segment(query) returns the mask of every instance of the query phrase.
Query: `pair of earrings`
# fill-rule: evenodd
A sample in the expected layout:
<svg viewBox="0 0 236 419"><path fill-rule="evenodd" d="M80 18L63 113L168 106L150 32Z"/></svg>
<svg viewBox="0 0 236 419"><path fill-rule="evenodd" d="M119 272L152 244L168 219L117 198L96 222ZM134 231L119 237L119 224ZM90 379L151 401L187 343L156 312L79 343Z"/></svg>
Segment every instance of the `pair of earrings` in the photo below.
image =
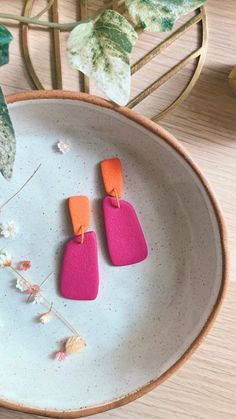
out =
<svg viewBox="0 0 236 419"><path fill-rule="evenodd" d="M137 263L145 259L148 253L146 241L136 213L132 205L126 201L121 199L123 191L123 181L121 161L117 158L104 160L101 163L101 169L104 186L107 195L103 200L103 208L104 220L108 251L111 262L114 266L123 266ZM71 219L74 233L74 237L67 242L64 253L61 271L60 291L63 297L78 300L93 300L97 297L99 285L99 275L96 233L92 231L87 232L90 222L90 216L89 199L85 196L73 196L68 199L69 209Z"/></svg>

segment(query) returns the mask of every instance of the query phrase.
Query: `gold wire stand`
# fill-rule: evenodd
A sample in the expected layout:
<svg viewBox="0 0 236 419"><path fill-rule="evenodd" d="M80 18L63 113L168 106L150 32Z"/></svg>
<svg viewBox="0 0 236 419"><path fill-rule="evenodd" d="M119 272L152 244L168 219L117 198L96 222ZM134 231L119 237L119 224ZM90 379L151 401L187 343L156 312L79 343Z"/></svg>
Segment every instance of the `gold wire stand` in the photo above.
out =
<svg viewBox="0 0 236 419"><path fill-rule="evenodd" d="M168 81L184 68L190 64L195 62L195 66L191 78L176 98L163 110L150 118L155 122L159 120L173 109L184 100L185 100L191 91L200 75L206 57L208 38L208 29L205 8L201 7L196 11L196 15L190 19L180 27L174 31L165 39L146 54L131 67L131 74L133 75L161 53L195 25L200 25L201 41L201 46L195 50L147 87L132 99L130 101L127 106L132 109L145 99ZM20 28L21 36L22 53L26 68L35 88L38 89L44 89L42 84L37 75L30 56L29 47L29 28L27 24L21 24ZM55 84L53 87L57 89L63 89L63 85L61 63L60 38L60 29L49 29L52 33L53 69L55 76ZM78 12L78 19L85 19L88 15L88 0L79 1ZM59 18L58 7L58 0L54 0L50 13L51 22L58 22ZM31 16L33 6L36 0L26 0L23 12L24 16ZM88 93L90 92L88 76L80 75L82 82L82 91ZM122 12L122 5L120 9L117 1L113 1L113 9Z"/></svg>

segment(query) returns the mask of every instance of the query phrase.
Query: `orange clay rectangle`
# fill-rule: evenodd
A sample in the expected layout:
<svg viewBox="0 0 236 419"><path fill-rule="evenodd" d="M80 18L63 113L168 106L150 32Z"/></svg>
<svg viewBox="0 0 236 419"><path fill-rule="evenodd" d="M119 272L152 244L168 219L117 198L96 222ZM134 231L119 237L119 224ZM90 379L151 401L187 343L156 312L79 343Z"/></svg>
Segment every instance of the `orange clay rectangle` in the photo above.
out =
<svg viewBox="0 0 236 419"><path fill-rule="evenodd" d="M80 195L78 196L73 196L68 199L69 209L72 224L74 233L76 235L80 235L82 232L82 226L84 232L88 229L90 222L90 211L89 200L87 196L84 196Z"/></svg>
<svg viewBox="0 0 236 419"><path fill-rule="evenodd" d="M107 159L102 161L101 164L101 171L105 189L107 194L114 197L117 195L120 199L121 198L123 190L123 184L122 167L120 159L116 158L111 158L113 159Z"/></svg>

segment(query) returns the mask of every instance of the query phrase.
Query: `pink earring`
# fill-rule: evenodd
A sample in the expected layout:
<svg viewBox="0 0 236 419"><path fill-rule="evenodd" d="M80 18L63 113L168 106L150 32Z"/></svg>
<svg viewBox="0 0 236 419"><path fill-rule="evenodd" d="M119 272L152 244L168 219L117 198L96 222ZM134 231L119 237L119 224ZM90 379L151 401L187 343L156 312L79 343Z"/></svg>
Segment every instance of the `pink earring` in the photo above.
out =
<svg viewBox="0 0 236 419"><path fill-rule="evenodd" d="M136 213L132 205L126 201L121 199L123 188L123 182L121 161L117 158L108 159L101 162L101 169L105 190L108 195L103 200L103 207L105 227L107 240L108 250L112 264L116 266L123 266L137 263L144 260L148 255L147 244L143 232Z"/></svg>
<svg viewBox="0 0 236 419"><path fill-rule="evenodd" d="M92 231L86 232L89 226L90 216L89 199L85 196L73 196L68 199L69 205L69 210L74 232L74 237L67 242L64 253L61 271L60 286L60 290L63 297L76 300L92 300L96 299L98 293L99 281L98 260L96 234Z"/></svg>

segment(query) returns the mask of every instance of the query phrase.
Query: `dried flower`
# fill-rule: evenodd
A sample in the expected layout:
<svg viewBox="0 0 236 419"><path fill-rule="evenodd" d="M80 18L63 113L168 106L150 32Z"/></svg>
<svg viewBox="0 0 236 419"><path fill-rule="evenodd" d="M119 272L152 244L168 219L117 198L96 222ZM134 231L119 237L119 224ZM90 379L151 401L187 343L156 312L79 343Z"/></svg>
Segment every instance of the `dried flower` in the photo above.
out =
<svg viewBox="0 0 236 419"><path fill-rule="evenodd" d="M30 285L26 291L29 295L28 302L31 300L32 303L35 304L41 304L43 302L43 298L41 294L41 289L40 285L36 284L32 284L34 285Z"/></svg>
<svg viewBox="0 0 236 419"><path fill-rule="evenodd" d="M12 265L12 258L9 252L5 251L1 251L0 254L0 267L4 268L11 267Z"/></svg>
<svg viewBox="0 0 236 419"><path fill-rule="evenodd" d="M32 262L29 260L22 260L24 261L20 261L19 264L19 270L23 270L24 271L29 270L32 266Z"/></svg>
<svg viewBox="0 0 236 419"><path fill-rule="evenodd" d="M35 304L41 304L43 301L43 296L42 298L41 294L37 294L33 296L32 303Z"/></svg>
<svg viewBox="0 0 236 419"><path fill-rule="evenodd" d="M37 295L41 290L40 286L37 284L32 284L34 285L30 285L27 290L27 293L33 295Z"/></svg>
<svg viewBox="0 0 236 419"><path fill-rule="evenodd" d="M46 324L50 322L52 314L53 304L54 303L52 303L50 308L48 312L44 313L39 317L39 321L43 324Z"/></svg>
<svg viewBox="0 0 236 419"><path fill-rule="evenodd" d="M75 353L79 353L86 345L86 343L82 337L78 336L73 336L69 338L68 338L63 347L61 350L62 351L57 352L55 356L55 359L59 361L63 361L68 355Z"/></svg>
<svg viewBox="0 0 236 419"><path fill-rule="evenodd" d="M31 300L33 304L40 304L43 302L43 298L41 294L41 289L40 285L36 284L30 285L28 280L26 278L24 279L23 277L19 277L16 281L16 288L17 288L22 292L29 294L28 302Z"/></svg>
<svg viewBox="0 0 236 419"><path fill-rule="evenodd" d="M2 223L0 227L0 234L6 238L13 237L15 237L18 231L18 227L12 222L8 222L6 223Z"/></svg>
<svg viewBox="0 0 236 419"><path fill-rule="evenodd" d="M65 346L65 350L66 354L79 353L86 345L86 344L83 338L79 336L72 336L66 341Z"/></svg>
<svg viewBox="0 0 236 419"><path fill-rule="evenodd" d="M51 275L53 272L48 275L41 284L34 283L34 285L16 269L14 267L10 253L4 249L0 249L0 267L10 267L12 271L14 271L17 276L15 287L21 291L29 296L27 301L31 301L34 304L38 304L48 302L47 298L43 295L42 291L42 287ZM68 355L75 353L79 353L82 348L86 346L85 341L79 336L79 332L70 324L66 318L55 309L53 309L53 302L48 311L40 315L38 319L42 324L46 324L50 322L52 315L52 313L62 321L69 329L73 331L74 335L66 340L63 346L55 355L55 359L59 361L63 361ZM31 261L21 261L20 264L22 264L21 269L25 269L31 265ZM0 320L0 329L1 327L1 318Z"/></svg>
<svg viewBox="0 0 236 419"><path fill-rule="evenodd" d="M62 361L66 358L67 354L63 351L60 351L56 353L55 356L55 360L62 362L60 361Z"/></svg>
<svg viewBox="0 0 236 419"><path fill-rule="evenodd" d="M27 283L27 281L22 278L17 278L16 283L16 288L20 290L22 292L26 292L28 290L29 286Z"/></svg>
<svg viewBox="0 0 236 419"><path fill-rule="evenodd" d="M57 147L59 151L63 154L67 153L69 152L71 148L70 144L66 143L62 141L60 141L57 143Z"/></svg>

